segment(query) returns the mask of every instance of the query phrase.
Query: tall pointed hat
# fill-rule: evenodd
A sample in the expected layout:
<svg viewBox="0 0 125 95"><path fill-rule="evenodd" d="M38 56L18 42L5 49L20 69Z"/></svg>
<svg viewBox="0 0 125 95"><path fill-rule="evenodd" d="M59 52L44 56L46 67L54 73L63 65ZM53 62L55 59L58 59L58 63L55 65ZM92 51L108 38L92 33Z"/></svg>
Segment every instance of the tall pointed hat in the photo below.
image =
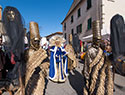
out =
<svg viewBox="0 0 125 95"><path fill-rule="evenodd" d="M98 44L99 41L100 43L102 36L101 35L100 22L99 20L94 20L96 21L93 21L92 25L93 37L93 42L94 44Z"/></svg>
<svg viewBox="0 0 125 95"><path fill-rule="evenodd" d="M30 37L31 41L33 39L40 39L40 36L38 23L34 22L30 22Z"/></svg>

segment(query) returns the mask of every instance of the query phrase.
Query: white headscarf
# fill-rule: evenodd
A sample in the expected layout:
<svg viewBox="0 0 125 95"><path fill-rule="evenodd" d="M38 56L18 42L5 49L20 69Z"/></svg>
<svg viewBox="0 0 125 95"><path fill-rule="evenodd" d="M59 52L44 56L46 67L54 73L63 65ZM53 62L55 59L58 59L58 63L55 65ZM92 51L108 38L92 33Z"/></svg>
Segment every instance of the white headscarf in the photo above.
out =
<svg viewBox="0 0 125 95"><path fill-rule="evenodd" d="M41 47L46 50L47 49L48 49L49 42L47 41L46 37L42 37L40 43Z"/></svg>

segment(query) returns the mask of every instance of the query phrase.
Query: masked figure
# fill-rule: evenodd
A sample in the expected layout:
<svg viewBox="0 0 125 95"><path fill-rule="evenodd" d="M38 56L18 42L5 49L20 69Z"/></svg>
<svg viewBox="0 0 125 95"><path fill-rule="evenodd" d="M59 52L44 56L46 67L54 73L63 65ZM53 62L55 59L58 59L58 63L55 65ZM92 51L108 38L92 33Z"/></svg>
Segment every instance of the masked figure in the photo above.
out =
<svg viewBox="0 0 125 95"><path fill-rule="evenodd" d="M80 51L80 40L78 34L73 34L72 39L73 37L72 41L73 41L72 45L76 55L78 56L78 54Z"/></svg>
<svg viewBox="0 0 125 95"><path fill-rule="evenodd" d="M13 70L9 71L9 73L7 77L13 80L14 79L18 79L19 73L18 75L18 71L21 66L23 62L24 48L24 22L20 13L17 9L13 7L8 6L4 9L2 18L3 22L3 33L5 40L5 44L4 44L6 55L7 53L7 57L8 55L10 60L11 60L11 64L13 64L14 68L13 66ZM9 63L8 65L10 65Z"/></svg>
<svg viewBox="0 0 125 95"><path fill-rule="evenodd" d="M58 36L55 36L51 38L50 41L50 47L51 45L50 54L50 64L49 75L49 79L55 82L65 82L67 74L68 74L68 66L67 55L66 57L67 53L64 48L62 44L63 44L64 40L64 39Z"/></svg>
<svg viewBox="0 0 125 95"><path fill-rule="evenodd" d="M83 75L85 79L84 94L85 95L113 95L113 82L110 67L109 69L110 65L110 62L105 56L103 52L103 48L100 42L101 42L101 38L100 25L99 21L94 21L92 25L93 33L93 44L91 48L90 47L86 53L85 58L85 64L83 70Z"/></svg>
<svg viewBox="0 0 125 95"><path fill-rule="evenodd" d="M40 38L38 24L34 22L30 22L30 46L29 50L26 51L26 66L25 81L24 85L25 91L24 93L25 93L24 95L43 95L44 89L45 81L44 79L47 73L47 71L46 71L49 67L49 62L48 57L45 50L40 47ZM23 95L24 94L18 94L20 93L20 89L19 91L17 91L16 95Z"/></svg>
<svg viewBox="0 0 125 95"><path fill-rule="evenodd" d="M111 35L110 36L112 50L113 58L113 66L115 71L119 74L125 76L125 43L124 45L125 37L125 24L124 19L121 15L117 14L113 16L110 22Z"/></svg>
<svg viewBox="0 0 125 95"><path fill-rule="evenodd" d="M24 27L24 22L21 15L17 9L13 7L8 6L4 9L3 14L3 24L5 29L4 31L5 35L7 35L6 39L5 39L7 42L6 51L8 52L12 52L15 56L19 57L19 61L21 56L20 54L24 52L24 39L23 41L24 37L24 32L25 34Z"/></svg>
<svg viewBox="0 0 125 95"><path fill-rule="evenodd" d="M68 55L68 70L71 70L76 68L77 66L77 61L76 57L75 52L72 46L72 34L70 34L69 40L70 38L69 44L67 44L65 48L66 52L68 52L67 57Z"/></svg>

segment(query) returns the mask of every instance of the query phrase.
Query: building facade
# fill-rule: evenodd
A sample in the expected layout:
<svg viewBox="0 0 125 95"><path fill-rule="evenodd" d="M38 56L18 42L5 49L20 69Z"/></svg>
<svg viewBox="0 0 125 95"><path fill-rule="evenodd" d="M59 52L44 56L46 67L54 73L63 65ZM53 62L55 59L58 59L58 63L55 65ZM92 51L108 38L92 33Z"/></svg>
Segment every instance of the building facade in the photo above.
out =
<svg viewBox="0 0 125 95"><path fill-rule="evenodd" d="M124 5L125 1L123 0L74 0L65 18L62 22L63 30L63 35L67 41L68 43L69 39L69 34L78 34L80 40L84 41L84 39L88 37L92 37L92 22L95 20L100 20L100 25L102 33L102 35L104 35L108 33L110 33L110 21L113 15L117 14L117 13L122 15L125 16L125 11L121 8L123 7L124 9Z"/></svg>

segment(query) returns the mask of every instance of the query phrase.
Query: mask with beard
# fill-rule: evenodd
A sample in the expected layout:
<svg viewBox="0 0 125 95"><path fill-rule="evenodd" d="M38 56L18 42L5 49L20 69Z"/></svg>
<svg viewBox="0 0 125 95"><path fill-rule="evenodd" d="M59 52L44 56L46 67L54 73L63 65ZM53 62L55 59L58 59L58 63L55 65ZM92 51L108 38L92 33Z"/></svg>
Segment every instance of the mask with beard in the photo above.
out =
<svg viewBox="0 0 125 95"><path fill-rule="evenodd" d="M8 11L7 15L8 19L8 20L13 21L14 21L15 17L15 12L13 11Z"/></svg>

